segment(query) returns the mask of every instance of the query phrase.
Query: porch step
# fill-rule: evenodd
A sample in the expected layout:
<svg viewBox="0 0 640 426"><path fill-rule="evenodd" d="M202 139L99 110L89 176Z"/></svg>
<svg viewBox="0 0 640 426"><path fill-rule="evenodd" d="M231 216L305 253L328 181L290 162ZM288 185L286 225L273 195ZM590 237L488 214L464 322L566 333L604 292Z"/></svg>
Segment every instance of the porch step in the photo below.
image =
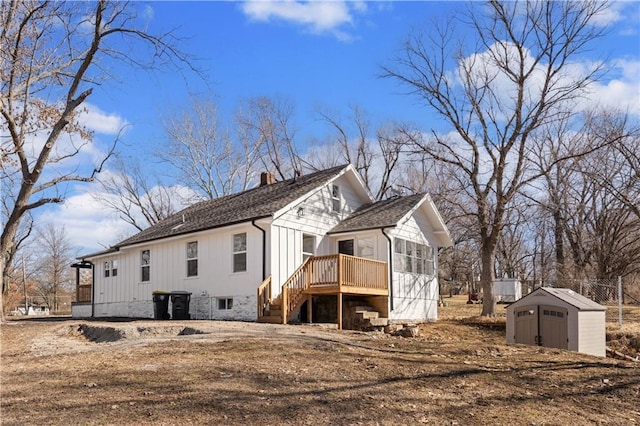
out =
<svg viewBox="0 0 640 426"><path fill-rule="evenodd" d="M356 311L355 313L357 317L364 320L371 319L378 319L379 317L379 312L375 311Z"/></svg>
<svg viewBox="0 0 640 426"><path fill-rule="evenodd" d="M265 323L278 324L282 323L282 318L279 316L264 316L259 318L257 322L261 323Z"/></svg>
<svg viewBox="0 0 640 426"><path fill-rule="evenodd" d="M388 325L388 318L372 318L370 319L369 320L370 326L375 327L384 327Z"/></svg>
<svg viewBox="0 0 640 426"><path fill-rule="evenodd" d="M273 308L268 311L267 311L266 315L271 316L275 316L282 317L282 310L280 309L273 309Z"/></svg>

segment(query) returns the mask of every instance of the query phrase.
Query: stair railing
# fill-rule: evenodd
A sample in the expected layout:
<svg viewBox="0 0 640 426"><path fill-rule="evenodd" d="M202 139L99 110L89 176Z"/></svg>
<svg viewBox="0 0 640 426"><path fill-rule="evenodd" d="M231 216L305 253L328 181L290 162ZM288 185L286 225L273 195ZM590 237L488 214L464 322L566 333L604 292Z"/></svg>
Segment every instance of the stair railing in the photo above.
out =
<svg viewBox="0 0 640 426"><path fill-rule="evenodd" d="M302 302L306 298L305 291L309 286L309 280L307 276L307 266L311 258L307 258L302 264L289 278L283 285L281 293L282 297L282 323L287 324L290 318L295 312Z"/></svg>
<svg viewBox="0 0 640 426"><path fill-rule="evenodd" d="M272 279L271 275L264 280L257 290L257 308L258 320L264 316L265 316L265 312L271 301L272 290L271 289L272 283Z"/></svg>

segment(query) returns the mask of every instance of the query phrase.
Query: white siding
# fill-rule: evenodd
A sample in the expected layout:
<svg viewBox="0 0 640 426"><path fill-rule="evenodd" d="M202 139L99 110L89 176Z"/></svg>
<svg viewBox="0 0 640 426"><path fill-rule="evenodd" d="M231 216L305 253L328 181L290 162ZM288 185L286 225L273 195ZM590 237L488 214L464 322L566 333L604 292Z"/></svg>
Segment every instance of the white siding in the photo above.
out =
<svg viewBox="0 0 640 426"><path fill-rule="evenodd" d="M394 321L403 321L436 320L439 296L437 274L437 247L435 238L428 228L426 221L419 213L416 213L390 233L393 237L431 246L433 250L434 262L434 277L422 274L398 272L393 267L393 310L390 309L389 318Z"/></svg>
<svg viewBox="0 0 640 426"><path fill-rule="evenodd" d="M271 259L270 267L273 283L273 296L279 294L281 285L289 278L302 263L302 234L316 235L316 255L332 254L337 253L337 246L334 239L327 237L326 233L360 206L369 200L361 197L353 188L347 176L341 176L332 183L321 187L297 204L293 205L286 211L280 213L274 220L272 226L272 237L270 245ZM332 212L332 184L339 185L341 194L341 212Z"/></svg>
<svg viewBox="0 0 640 426"><path fill-rule="evenodd" d="M605 311L587 311L579 313L579 323L577 328L579 337L577 351L584 353L602 357L606 356L606 324Z"/></svg>
<svg viewBox="0 0 640 426"><path fill-rule="evenodd" d="M153 317L152 291L156 290L173 291L187 291L192 293L191 314L195 317L194 297L221 297L234 299L233 309L220 313L217 317L227 317L236 313L240 314L238 319L250 317L255 320L255 305L256 289L262 281L262 233L250 224L245 224L217 230L206 231L175 239L160 241L123 249L114 256L94 259L96 272L95 277L95 316ZM233 234L247 232L247 272L233 273ZM186 243L198 240L198 277L186 277ZM150 282L141 282L141 251L149 249L151 253L150 269ZM110 259L118 259L118 276L104 278L104 262Z"/></svg>

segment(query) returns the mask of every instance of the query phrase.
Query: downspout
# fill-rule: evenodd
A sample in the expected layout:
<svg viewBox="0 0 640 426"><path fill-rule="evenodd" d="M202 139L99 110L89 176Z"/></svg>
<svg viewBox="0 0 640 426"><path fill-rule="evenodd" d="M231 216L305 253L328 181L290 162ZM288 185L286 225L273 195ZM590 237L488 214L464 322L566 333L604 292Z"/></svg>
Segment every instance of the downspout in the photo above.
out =
<svg viewBox="0 0 640 426"><path fill-rule="evenodd" d="M263 282L266 278L266 231L255 223L255 218L251 223L255 228L259 229L262 233L262 280Z"/></svg>
<svg viewBox="0 0 640 426"><path fill-rule="evenodd" d="M389 253L389 285L390 311L393 311L394 307L393 288L393 278L394 274L393 269L393 247L392 240L389 235L385 233L385 228L379 228L388 241Z"/></svg>

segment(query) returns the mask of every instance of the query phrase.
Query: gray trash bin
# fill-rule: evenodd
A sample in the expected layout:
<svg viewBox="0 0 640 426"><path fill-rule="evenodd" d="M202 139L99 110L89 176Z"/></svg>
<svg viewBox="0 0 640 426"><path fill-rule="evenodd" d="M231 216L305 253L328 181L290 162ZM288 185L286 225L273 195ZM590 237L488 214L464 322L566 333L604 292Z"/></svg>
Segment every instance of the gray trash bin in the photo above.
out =
<svg viewBox="0 0 640 426"><path fill-rule="evenodd" d="M184 291L174 291L170 293L172 305L172 318L175 320L189 320L190 316L189 312L190 298L192 293Z"/></svg>

